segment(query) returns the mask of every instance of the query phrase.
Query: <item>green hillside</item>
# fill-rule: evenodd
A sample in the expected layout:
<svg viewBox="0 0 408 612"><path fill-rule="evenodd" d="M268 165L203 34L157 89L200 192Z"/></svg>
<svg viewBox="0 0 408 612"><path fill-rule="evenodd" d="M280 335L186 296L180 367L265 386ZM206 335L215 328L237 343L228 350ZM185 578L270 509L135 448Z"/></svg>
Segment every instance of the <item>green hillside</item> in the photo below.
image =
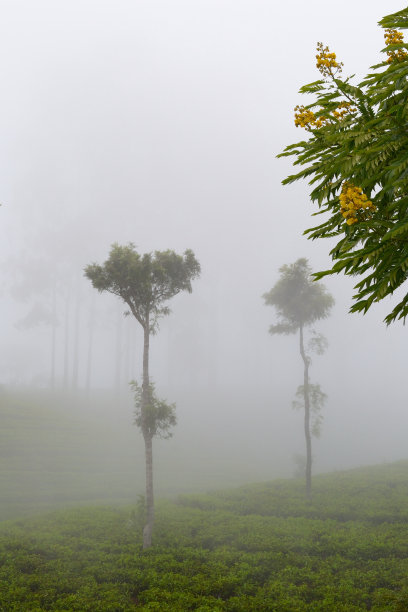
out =
<svg viewBox="0 0 408 612"><path fill-rule="evenodd" d="M81 504L129 504L134 502L139 494L144 494L145 482L144 449L142 436L133 424L132 394L126 388L119 402L115 393L93 391L89 397L71 392L0 387L0 520ZM291 473L290 452L283 448L280 455L268 455L269 442L267 432L257 448L244 427L240 426L241 435L231 431L231 426L223 432L214 430L212 417L202 418L199 427L194 418L185 416L194 400L195 412L204 415L208 412L208 398L194 398L180 394L180 412L184 411L172 440L154 440L155 488L158 497L172 497L182 493L237 486L243 483L264 480ZM248 398L237 398L232 394L228 401L223 395L214 399L213 410L228 412L225 408L227 401L232 402L235 411L246 411Z"/></svg>
<svg viewBox="0 0 408 612"><path fill-rule="evenodd" d="M76 610L81 612L149 610L170 611L231 612L374 611L405 612L408 608L408 461L315 477L312 503L303 501L303 482L282 480L203 495L182 496L176 502L162 501L158 506L153 548L145 552L141 550L140 520L137 508L83 507L20 520L3 522L0 531L0 609L10 611Z"/></svg>
<svg viewBox="0 0 408 612"><path fill-rule="evenodd" d="M129 503L134 500L137 489L136 480L143 482L142 448L135 428L123 425L120 419L100 419L97 411L88 406L86 410L77 399L56 394L19 390L3 390L0 394L0 487L1 493L0 520L16 516L22 516L71 504L122 501Z"/></svg>

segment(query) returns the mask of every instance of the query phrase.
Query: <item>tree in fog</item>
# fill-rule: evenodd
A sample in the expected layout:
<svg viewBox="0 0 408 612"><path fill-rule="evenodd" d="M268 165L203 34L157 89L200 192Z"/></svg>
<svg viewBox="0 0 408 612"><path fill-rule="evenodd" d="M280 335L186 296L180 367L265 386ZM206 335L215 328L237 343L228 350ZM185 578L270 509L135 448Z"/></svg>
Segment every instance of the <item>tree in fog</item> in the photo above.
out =
<svg viewBox="0 0 408 612"><path fill-rule="evenodd" d="M322 410L327 398L327 396L321 389L319 384L313 384L309 382L308 387L310 430L310 437L314 436L319 439L321 432L321 426L323 421ZM299 385L296 392L295 398L292 402L293 409L298 410L302 410L306 414L305 390L304 385ZM296 466L296 476L306 477L308 465L307 456L299 455L295 455L294 459ZM311 348L309 343L309 349ZM311 475L311 466L310 473Z"/></svg>
<svg viewBox="0 0 408 612"><path fill-rule="evenodd" d="M143 329L144 342L143 347L143 375L140 400L140 416L139 421L145 444L146 476L146 502L147 520L143 532L143 548L151 547L154 516L153 478L152 461L152 441L155 434L149 420L153 398L149 374L149 347L150 335L157 331L159 319L171 312L165 303L181 291L192 291L191 281L200 275L200 266L191 250L186 250L182 256L171 250L161 251L140 255L136 250L132 243L125 246L113 244L109 256L102 266L93 262L85 268L85 276L91 280L93 286L100 292L106 291L120 297L129 309L128 313L133 315Z"/></svg>
<svg viewBox="0 0 408 612"><path fill-rule="evenodd" d="M330 270L316 273L318 280L327 274L340 273L362 277L356 285L352 312L367 312L371 305L391 295L408 280L408 139L406 105L408 93L408 47L401 30L408 28L408 6L400 11L383 18L379 24L384 28L385 48L381 50L387 55L359 82L351 84L353 77L342 75L343 66L334 53L321 43L317 44L316 66L320 74L320 79L302 87L300 93L313 96L308 105L295 107L295 125L306 130L309 135L297 143L289 145L281 155L294 156L298 171L284 180L285 185L304 178L311 187L311 199L325 215L325 220L304 232L312 239L338 237L337 241L330 253L335 264ZM397 319L405 319L408 315L408 292L404 292L385 320L388 324Z"/></svg>
<svg viewBox="0 0 408 612"><path fill-rule="evenodd" d="M324 398L319 385L311 385L309 378L309 370L311 362L310 352L314 351L322 355L328 343L323 336L314 332L306 349L304 336L305 328L310 326L318 320L326 318L335 302L333 298L322 284L312 280L310 267L306 258L301 258L294 263L280 267L280 278L271 290L263 295L266 304L275 307L278 322L269 328L270 334L282 334L287 335L299 332L299 348L304 368L303 384L298 390L297 395L302 397L304 410L304 429L306 444L306 495L309 499L311 495L312 454L311 436L312 438L311 417L313 410L320 409Z"/></svg>
<svg viewBox="0 0 408 612"><path fill-rule="evenodd" d="M159 399L156 394L154 384L150 380L149 384L147 405L143 400L143 387L133 380L130 384L132 390L134 394L135 414L135 423L145 437L152 441L154 437L165 439L172 437L171 428L175 426L177 422L176 415L176 404L169 404L164 400ZM153 468L152 445L151 443L146 446L146 483L149 487L149 499L153 512L153 501L154 497L153 486Z"/></svg>

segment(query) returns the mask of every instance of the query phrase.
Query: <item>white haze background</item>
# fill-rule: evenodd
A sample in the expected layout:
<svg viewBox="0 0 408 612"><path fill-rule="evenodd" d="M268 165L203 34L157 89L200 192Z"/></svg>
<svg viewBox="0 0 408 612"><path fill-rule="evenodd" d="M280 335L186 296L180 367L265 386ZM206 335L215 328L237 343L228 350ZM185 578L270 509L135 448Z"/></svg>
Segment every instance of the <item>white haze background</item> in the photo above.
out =
<svg viewBox="0 0 408 612"><path fill-rule="evenodd" d="M280 266L306 256L314 270L329 268L329 242L308 242L301 232L314 223L306 183L283 188L280 181L291 172L291 162L274 158L286 145L306 136L293 125L293 106L305 102L298 93L299 87L318 78L314 59L316 41L327 43L344 64L344 74L356 73L358 78L382 58L383 32L376 24L383 15L405 8L401 2L344 2L329 9L325 1L277 3L257 0L41 1L0 1L0 171L1 317L0 382L6 386L49 387L51 374L52 288L56 287L57 326L56 331L55 386L71 394L72 407L90 378L91 388L113 394L103 418L122 422L127 445L139 437L131 425L131 408L127 381L141 376L141 333L114 296L98 295L83 276L83 268L92 261L103 262L113 242L134 243L139 251L193 249L202 266L202 277L194 283L193 295L178 295L151 346L151 372L161 394L177 403L179 424L173 440L159 445L159 466L172 458L188 468L198 481L207 460L216 485L218 472L238 481L286 475L293 471L292 454L303 452L302 415L291 411L291 401L303 375L296 337L277 337L267 334L275 314L260 298L278 280ZM406 377L407 331L399 322L387 330L382 321L393 301L376 306L365 316L347 314L352 300L352 280L334 276L324 283L337 300L331 318L315 327L326 334L330 344L325 356L314 358L310 376L328 395L321 440L314 442L315 467L320 471L406 458ZM87 369L91 318L95 324L91 370Z"/></svg>

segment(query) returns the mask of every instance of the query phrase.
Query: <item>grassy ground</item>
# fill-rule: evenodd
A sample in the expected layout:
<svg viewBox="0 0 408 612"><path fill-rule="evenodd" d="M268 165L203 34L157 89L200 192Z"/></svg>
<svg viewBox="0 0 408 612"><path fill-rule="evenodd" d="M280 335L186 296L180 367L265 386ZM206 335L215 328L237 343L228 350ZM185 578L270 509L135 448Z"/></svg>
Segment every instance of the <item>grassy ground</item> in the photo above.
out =
<svg viewBox="0 0 408 612"><path fill-rule="evenodd" d="M181 496L177 501L162 501L158 506L153 549L141 551L141 517L138 508L87 507L60 511L27 519L3 522L0 531L0 609L14 612L59 610L126 612L134 610L221 612L375 611L405 612L408 608L408 462L315 477L313 502L303 500L303 482L282 480L210 494Z"/></svg>
<svg viewBox="0 0 408 612"><path fill-rule="evenodd" d="M96 502L111 502L119 500L129 503L143 490L142 448L136 429L119 421L98 418L98 411L87 410L72 398L65 398L59 395L4 390L0 395L0 489L2 493L0 507L0 520L15 516L25 516L36 512L73 504Z"/></svg>
<svg viewBox="0 0 408 612"><path fill-rule="evenodd" d="M25 389L0 389L0 520L71 505L95 503L132 503L144 490L144 450L142 436L134 425L132 399L128 389L124 390L121 400L109 392L93 392L89 398L78 394ZM196 398L195 412L204 415L199 426L190 413L192 398L188 396L180 399L180 421L171 440L154 440L154 460L155 490L159 497L171 497L180 493L227 487L270 478L282 473L283 459L268 455L269 442L266 436L263 444L254 444L241 426L241 437L229 427L223 434L215 428L212 418L205 419L208 398ZM225 398L218 398L213 410L225 408ZM286 449L282 454L289 464L290 458ZM241 398L240 411L246 404L247 399Z"/></svg>
<svg viewBox="0 0 408 612"><path fill-rule="evenodd" d="M0 611L32 612L76 610L80 612L174 611L227 612L377 611L400 612L408 611L408 461L314 477L313 501L304 501L304 482L290 479L219 490L223 483L231 480L231 473L218 468L210 454L202 455L201 470L174 455L171 463L159 458L158 481L160 495L180 490L180 480L186 490L217 488L213 493L184 495L158 503L153 549L141 551L142 509L136 504L137 494L143 492L144 475L143 446L137 430L129 425L129 413L118 412L112 415L112 399L101 398L92 404L67 396L4 390L0 393L0 522Z"/></svg>

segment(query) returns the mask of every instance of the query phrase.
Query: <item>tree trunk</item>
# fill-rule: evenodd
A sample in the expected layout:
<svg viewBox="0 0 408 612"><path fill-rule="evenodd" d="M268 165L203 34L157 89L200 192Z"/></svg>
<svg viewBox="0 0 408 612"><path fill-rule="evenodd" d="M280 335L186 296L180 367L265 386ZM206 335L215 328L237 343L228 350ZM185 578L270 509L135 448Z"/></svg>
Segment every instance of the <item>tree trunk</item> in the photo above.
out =
<svg viewBox="0 0 408 612"><path fill-rule="evenodd" d="M145 449L146 479L146 517L147 521L143 531L143 549L149 548L152 544L152 534L154 519L154 504L153 481L153 466L152 443L152 435L144 435Z"/></svg>
<svg viewBox="0 0 408 612"><path fill-rule="evenodd" d="M304 428L306 444L306 495L307 499L311 499L312 481L311 483L312 473L312 452L311 443L310 420L310 408L309 385L309 371L310 359L305 353L304 349L303 334L303 325L300 325L299 331L300 349L301 356L304 363L304 381L303 385L304 401L304 406L305 410L304 417Z"/></svg>
<svg viewBox="0 0 408 612"><path fill-rule="evenodd" d="M149 401L150 386L149 375L149 351L150 329L149 316L147 315L144 327L143 370L142 397L141 415L142 417L142 429L145 445L146 479L146 503L147 521L143 531L143 549L149 548L152 544L152 535L154 519L153 473L152 444L152 436L144 419Z"/></svg>

